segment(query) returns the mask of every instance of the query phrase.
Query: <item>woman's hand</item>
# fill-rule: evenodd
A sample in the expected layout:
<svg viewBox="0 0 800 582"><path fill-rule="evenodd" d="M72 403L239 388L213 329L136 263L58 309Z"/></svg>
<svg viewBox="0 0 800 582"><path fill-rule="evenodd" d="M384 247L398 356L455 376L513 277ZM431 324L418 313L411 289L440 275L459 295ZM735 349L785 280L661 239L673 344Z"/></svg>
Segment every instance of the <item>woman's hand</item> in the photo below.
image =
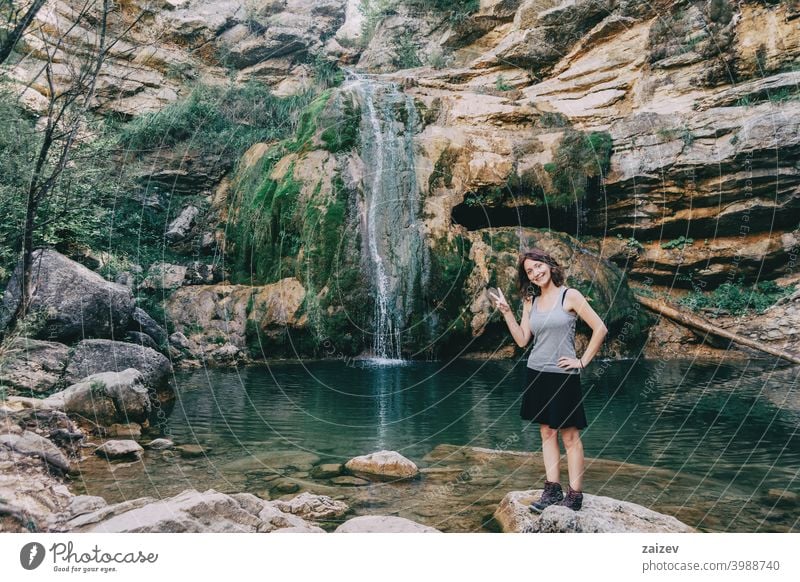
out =
<svg viewBox="0 0 800 582"><path fill-rule="evenodd" d="M584 369L581 360L577 358L560 357L557 364L559 368L568 369Z"/></svg>
<svg viewBox="0 0 800 582"><path fill-rule="evenodd" d="M493 299L495 303L495 307L501 311L504 314L511 312L511 309L506 300L504 296L502 291L498 287L497 291L500 295L495 294L490 291L488 292L489 296Z"/></svg>

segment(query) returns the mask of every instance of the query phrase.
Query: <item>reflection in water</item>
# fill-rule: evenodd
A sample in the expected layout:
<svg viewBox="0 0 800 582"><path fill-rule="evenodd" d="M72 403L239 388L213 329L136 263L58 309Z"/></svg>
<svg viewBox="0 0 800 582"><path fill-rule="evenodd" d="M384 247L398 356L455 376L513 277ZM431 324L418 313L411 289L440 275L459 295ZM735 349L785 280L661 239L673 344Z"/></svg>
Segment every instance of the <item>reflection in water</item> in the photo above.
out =
<svg viewBox="0 0 800 582"><path fill-rule="evenodd" d="M314 464L342 463L352 457L382 449L395 450L433 472L424 474L422 483L338 489L361 514L395 510L423 522L442 524L451 531L475 531L488 529L486 517L506 491L541 486L541 466L517 466L501 458L461 492L430 507L411 498L446 473L465 469L463 455L429 456L430 451L442 444L496 448L505 441L515 450L540 451L539 429L522 421L518 416L524 363L456 361L445 363L419 363L398 367L348 367L339 362L280 363L238 370L201 370L179 375L179 401L168 423L168 434L178 443L197 443L209 449L203 459L146 459L147 474L121 469L113 477L99 471L86 473L86 490L116 500L144 495L168 496L191 486L277 495L271 488L275 472L297 479L312 491L329 494L329 482L321 479L316 490L308 484ZM800 416L797 394L798 367L775 368L775 363L752 361L746 363L618 361L598 363L581 374L589 426L582 434L587 459L587 466L586 491L633 501L676 516L701 529L720 531L796 531L794 508L784 508L775 491L798 491L800 444L797 429ZM451 505L456 498L460 504L457 511ZM561 480L567 478L564 460Z"/></svg>

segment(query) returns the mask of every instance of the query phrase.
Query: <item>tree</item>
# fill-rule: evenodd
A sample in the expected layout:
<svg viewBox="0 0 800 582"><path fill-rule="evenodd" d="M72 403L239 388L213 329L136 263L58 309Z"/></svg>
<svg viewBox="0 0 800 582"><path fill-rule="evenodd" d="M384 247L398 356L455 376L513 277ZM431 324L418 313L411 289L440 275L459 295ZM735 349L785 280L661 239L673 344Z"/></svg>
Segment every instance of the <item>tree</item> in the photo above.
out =
<svg viewBox="0 0 800 582"><path fill-rule="evenodd" d="M9 331L25 318L29 310L32 256L35 233L59 218L68 208L41 216L39 211L58 188L63 187L59 182L70 162L79 134L94 105L97 81L110 49L142 18L144 12L116 38L110 40L108 32L109 14L114 7L111 0L86 0L71 20L55 32L38 28L31 33L37 35L44 56L43 64L33 81L46 85L47 108L37 127L38 133L30 162L30 172L21 194L24 198L24 217L17 243L17 251L22 260L22 275L19 288L14 290L18 300L12 314L7 314L4 332ZM80 54L66 55L64 44L71 34L79 29L92 31L93 35Z"/></svg>
<svg viewBox="0 0 800 582"><path fill-rule="evenodd" d="M24 7L21 3L14 0L0 0L0 13L6 18L5 29L5 36L0 39L0 65L5 62L39 11L45 4L47 0L34 0L23 13Z"/></svg>

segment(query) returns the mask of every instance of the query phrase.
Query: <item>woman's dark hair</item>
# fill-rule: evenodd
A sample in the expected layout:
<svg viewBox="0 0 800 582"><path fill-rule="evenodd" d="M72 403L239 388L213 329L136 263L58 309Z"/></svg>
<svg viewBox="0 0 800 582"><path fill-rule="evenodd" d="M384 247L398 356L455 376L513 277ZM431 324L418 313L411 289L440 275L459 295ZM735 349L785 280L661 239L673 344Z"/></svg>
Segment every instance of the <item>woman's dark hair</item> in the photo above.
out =
<svg viewBox="0 0 800 582"><path fill-rule="evenodd" d="M518 272L519 278L518 282L520 294L523 298L527 296L533 297L540 295L541 291L539 287L529 280L524 267L524 261L531 260L541 262L549 265L551 269L551 278L555 286L561 286L564 282L565 276L562 268L555 259L548 254L538 249L533 248L521 253L518 263Z"/></svg>

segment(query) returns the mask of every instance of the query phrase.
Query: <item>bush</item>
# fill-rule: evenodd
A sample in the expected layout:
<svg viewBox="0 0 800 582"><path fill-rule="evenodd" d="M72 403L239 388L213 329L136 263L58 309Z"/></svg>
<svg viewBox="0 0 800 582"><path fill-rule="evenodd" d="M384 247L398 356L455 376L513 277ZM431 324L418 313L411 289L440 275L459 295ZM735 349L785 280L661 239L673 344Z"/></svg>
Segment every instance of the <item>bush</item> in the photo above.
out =
<svg viewBox="0 0 800 582"><path fill-rule="evenodd" d="M713 308L716 313L722 312L734 315L741 315L751 312L762 312L782 298L794 292L794 286L790 285L784 288L779 287L774 281L762 281L746 288L741 277L736 283L726 282L710 293L694 291L681 298L678 303L694 311L707 310Z"/></svg>
<svg viewBox="0 0 800 582"><path fill-rule="evenodd" d="M311 91L295 96L284 98L275 97L267 86L254 80L243 85L224 88L197 85L187 98L168 106L157 112L136 118L124 128L121 137L122 146L139 154L172 148L180 143L199 150L202 156L224 158L232 164L254 143L284 139L295 132L300 113L312 100L315 95Z"/></svg>
<svg viewBox="0 0 800 582"><path fill-rule="evenodd" d="M407 69L421 66L422 63L418 55L418 50L411 33L408 32L395 39L395 56L392 63L399 69Z"/></svg>
<svg viewBox="0 0 800 582"><path fill-rule="evenodd" d="M590 179L600 180L609 170L612 147L612 137L606 132L593 132L589 134L568 128L565 133L556 151L554 163L544 164L544 168L552 177L553 191L546 194L547 203L558 206L568 206L585 199Z"/></svg>

